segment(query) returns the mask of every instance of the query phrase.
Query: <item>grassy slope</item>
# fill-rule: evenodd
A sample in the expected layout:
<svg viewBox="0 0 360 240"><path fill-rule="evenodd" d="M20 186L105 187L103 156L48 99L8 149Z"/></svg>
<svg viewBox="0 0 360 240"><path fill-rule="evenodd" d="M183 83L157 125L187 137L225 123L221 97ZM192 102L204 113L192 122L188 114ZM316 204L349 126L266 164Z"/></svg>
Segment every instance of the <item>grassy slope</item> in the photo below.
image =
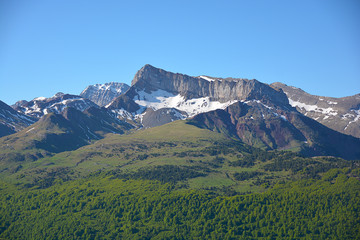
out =
<svg viewBox="0 0 360 240"><path fill-rule="evenodd" d="M257 192L264 191L269 185L273 185L277 182L287 180L296 177L291 168L284 168L273 171L265 171L263 167L276 161L271 157L266 157L266 152L254 149L232 139L227 138L222 134L198 128L183 121L177 121L162 126L143 130L127 135L118 135L112 134L103 139L74 151L61 153L32 162L21 162L22 168L16 172L4 171L0 176L8 181L32 184L43 186L51 185L56 178L67 180L86 176L92 172L100 171L116 171L127 176L145 169L147 174L155 174L150 170L156 166L166 166L170 165L180 167L174 171L186 171L188 166L200 175L180 182L179 185L195 189L213 188L222 189L226 191L247 192ZM256 172L260 174L246 179L236 179L235 174L243 172ZM252 165L245 165L239 164L247 157L257 153ZM286 153L276 153L275 156L282 156ZM306 161L300 157L298 161ZM318 163L326 160L318 159Z"/></svg>
<svg viewBox="0 0 360 240"><path fill-rule="evenodd" d="M178 121L163 126L139 131L129 135L110 135L103 139L98 141L91 145L83 147L75 151L69 152L65 152L55 155L54 157L41 159L35 162L22 163L23 169L16 174L16 177L24 175L32 177L34 173L46 169L46 170L69 167L75 172L74 174L86 175L90 172L102 169L110 170L120 166L122 170L127 170L132 171L144 167L158 165L180 165L182 166L197 165L199 161L206 162L211 161L214 157L202 153L207 148L209 148L215 143L227 142L232 141L220 134L216 133L187 124L183 121ZM215 178L215 180L224 178L223 174L215 173L207 177L210 179ZM200 156L181 156L181 153L190 153L202 155ZM145 159L141 161L138 157L145 154L149 156ZM234 182L230 178L224 182L228 185ZM194 160L194 164L189 163ZM201 186L201 183L196 185ZM200 182L204 180L199 179ZM220 183L213 183L217 185Z"/></svg>

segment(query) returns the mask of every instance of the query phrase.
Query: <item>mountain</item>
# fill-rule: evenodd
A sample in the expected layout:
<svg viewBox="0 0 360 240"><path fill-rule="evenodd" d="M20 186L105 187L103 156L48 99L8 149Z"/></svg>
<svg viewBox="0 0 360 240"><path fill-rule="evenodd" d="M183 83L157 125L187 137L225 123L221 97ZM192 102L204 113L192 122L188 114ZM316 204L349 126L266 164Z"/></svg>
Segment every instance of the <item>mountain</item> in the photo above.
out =
<svg viewBox="0 0 360 240"><path fill-rule="evenodd" d="M157 126L180 119L187 119L192 118L191 122L195 125L224 133L229 136L237 138L250 145L270 150L277 149L292 149L296 151L300 151L309 156L320 155L329 155L342 157L348 159L360 159L360 154L358 150L360 146L360 139L341 134L320 124L299 112L289 104L288 96L277 86L264 84L256 80L228 78L217 78L206 76L193 77L182 74L168 72L150 65L146 65L137 72L128 91L113 101L108 107L114 113L121 119L139 123L144 128Z"/></svg>
<svg viewBox="0 0 360 240"><path fill-rule="evenodd" d="M144 97L148 94L158 90L163 90L185 100L207 98L212 102L216 103L218 102L223 104L234 100L265 99L270 99L275 103L282 105L288 103L286 96L280 91L278 91L256 80L239 79L229 78L224 79L220 78L213 78L201 76L199 77L192 77L182 74L176 74L159 69L150 65L146 65L137 72L132 82L132 87L136 89L138 101L142 100L147 101ZM138 105L142 105L140 101Z"/></svg>
<svg viewBox="0 0 360 240"><path fill-rule="evenodd" d="M16 111L12 108L6 104L4 102L0 101L0 137L8 135L14 133L23 129L34 123L37 120L33 118L25 115Z"/></svg>
<svg viewBox="0 0 360 240"><path fill-rule="evenodd" d="M66 94L59 92L50 98L40 97L34 99L28 102L26 101L19 101L12 106L16 111L21 112L26 115L35 118L40 118L46 114L53 112L54 113L61 113L65 108L70 107L74 108L78 110L83 111L91 107L98 107L96 104L89 100L80 96L68 94Z"/></svg>
<svg viewBox="0 0 360 240"><path fill-rule="evenodd" d="M41 158L44 154L55 153L72 150L91 143L92 141L101 139L108 133L122 134L126 131L132 128L132 126L115 118L108 110L91 107L83 112L70 107L66 107L61 114L53 113L49 113L40 118L40 120L27 128L14 134L0 138L0 159L12 160L13 159L22 159L24 160Z"/></svg>
<svg viewBox="0 0 360 240"><path fill-rule="evenodd" d="M218 109L223 109L236 102L257 99L255 100L270 101L281 106L286 106L290 107L286 96L281 90L277 90L256 80L239 79L229 78L214 78L206 76L193 77L186 75L177 73L173 73L148 65L146 65L137 72L128 91L113 101L113 102L107 107L124 119L129 118L142 122L148 114L152 114L160 109L165 109L173 116L167 117L167 122L194 116L199 113L206 112ZM147 110L152 108L152 112ZM161 114L164 115L164 110Z"/></svg>
<svg viewBox="0 0 360 240"><path fill-rule="evenodd" d="M126 92L126 91L131 87L124 83L113 82L109 82L111 83L99 84L91 85L89 86L80 93L80 96L84 98L88 99L100 106L105 106L112 102L115 98Z"/></svg>
<svg viewBox="0 0 360 240"><path fill-rule="evenodd" d="M312 95L307 93L299 88L288 86L282 83L277 82L270 85L276 88L283 90L287 96L290 104L300 112L309 117L334 130L338 131L345 134L351 135L360 139L360 93L353 96L340 98L336 98Z"/></svg>
<svg viewBox="0 0 360 240"><path fill-rule="evenodd" d="M147 65L136 74L131 88L106 107L100 107L88 100L77 96L68 97L63 94L53 101L47 99L17 102L14 106L41 119L16 133L0 138L0 205L0 239L260 239L360 239L359 215L360 189L360 139L337 132L306 116L290 105L286 94L279 88L253 80L209 77L205 76L194 77L172 73ZM6 115L5 124L17 118L27 117L0 103L0 117Z"/></svg>
<svg viewBox="0 0 360 240"><path fill-rule="evenodd" d="M104 135L97 132L107 133L111 132L118 133L118 129L143 128L151 128L181 119L190 119L190 123L201 128L205 128L222 133L229 137L239 139L250 146L262 148L268 150L290 150L299 151L308 156L327 155L342 157L348 159L360 159L360 154L358 150L360 145L359 139L341 134L307 117L308 113L303 114L293 107L296 101L284 93L290 90L279 84L268 85L258 81L239 78L218 78L207 76L192 77L187 75L169 72L146 64L135 75L130 88L125 93L120 95L104 108L100 108L93 102L83 97L60 93L51 98L37 98L29 102L24 101L16 103L14 108L31 116L40 117L46 113L52 112L61 114L71 128L64 132L71 132L78 135L72 137L77 144L71 143L72 147L77 148L93 140L100 139ZM92 86L83 91L83 95L92 93L98 101L102 99L108 101L110 92L115 93L116 84L110 84ZM329 115L338 115L333 108L315 108L315 110ZM358 106L356 100L347 101L349 111L356 113ZM342 106L346 104L335 103L327 99L327 104ZM358 119L354 114L354 119L347 124L351 126ZM68 107L73 107L81 111L75 111ZM65 147L58 151L65 151Z"/></svg>
<svg viewBox="0 0 360 240"><path fill-rule="evenodd" d="M337 132L296 111L283 109L276 106L271 106L265 105L259 101L244 102L246 103L239 102L232 105L223 110L221 109L205 113L198 114L188 121L196 126L224 133L228 136L237 138L245 143L255 147L259 147L268 150L283 150L288 149L300 152L306 156L333 156L340 157L351 160L360 159L360 139Z"/></svg>

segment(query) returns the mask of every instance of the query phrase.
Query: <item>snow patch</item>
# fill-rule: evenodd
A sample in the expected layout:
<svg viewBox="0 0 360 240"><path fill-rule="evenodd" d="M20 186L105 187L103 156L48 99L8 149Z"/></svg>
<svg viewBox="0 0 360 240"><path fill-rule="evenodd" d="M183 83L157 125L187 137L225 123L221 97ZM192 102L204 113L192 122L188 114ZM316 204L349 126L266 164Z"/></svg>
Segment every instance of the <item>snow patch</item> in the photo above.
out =
<svg viewBox="0 0 360 240"><path fill-rule="evenodd" d="M45 114L47 114L51 112L59 113L63 111L66 107L70 106L75 108L78 110L83 111L92 106L91 101L87 102L82 98L78 97L74 97L68 99L60 100L56 102L53 101L44 103L44 99L41 98L36 98L39 100L34 100L32 105L28 107L24 107L24 112L26 115L30 115L34 114L39 117L40 117ZM48 99L46 98L45 98L46 101Z"/></svg>
<svg viewBox="0 0 360 240"><path fill-rule="evenodd" d="M43 101L47 99L48 98L42 97L38 97L32 100L35 101Z"/></svg>
<svg viewBox="0 0 360 240"><path fill-rule="evenodd" d="M353 111L355 113L355 117L353 121L350 121L344 129L345 131L347 129L349 125L355 122L357 122L360 118L360 109L356 110L350 110Z"/></svg>
<svg viewBox="0 0 360 240"><path fill-rule="evenodd" d="M259 100L249 100L247 101L241 101L244 102L246 104L253 102L255 102L262 105L266 108L270 110L274 109L272 108L274 107L271 107L263 103Z"/></svg>
<svg viewBox="0 0 360 240"><path fill-rule="evenodd" d="M205 76L200 76L200 78L208 81L211 82L215 81L216 79Z"/></svg>
<svg viewBox="0 0 360 240"><path fill-rule="evenodd" d="M357 117L353 114L347 113L343 115L342 118L344 120L348 118L353 118Z"/></svg>
<svg viewBox="0 0 360 240"><path fill-rule="evenodd" d="M129 112L123 109L117 109L115 110L110 110L118 117L125 118L129 120L133 120L134 116Z"/></svg>
<svg viewBox="0 0 360 240"><path fill-rule="evenodd" d="M280 119L281 117L284 121L288 121L286 117L284 115L280 115Z"/></svg>
<svg viewBox="0 0 360 240"><path fill-rule="evenodd" d="M91 85L92 88L96 91L110 91L114 93L122 93L126 88L124 84L120 84L112 82L111 83L99 84Z"/></svg>
<svg viewBox="0 0 360 240"><path fill-rule="evenodd" d="M296 107L298 107L304 109L309 112L312 111L324 114L335 116L339 113L338 112L332 108L323 108L319 107L316 105L309 105L301 102L295 101L289 98L289 102L291 106Z"/></svg>
<svg viewBox="0 0 360 240"><path fill-rule="evenodd" d="M180 111L186 112L189 117L195 116L200 113L212 111L218 109L223 109L238 101L230 101L223 103L216 101L211 101L209 97L196 98L187 100L182 96L180 94L176 95L163 90L159 90L149 93L144 92L146 91L139 91L137 96L134 100L137 104L145 108L149 107L155 110L163 108L174 108Z"/></svg>
<svg viewBox="0 0 360 240"><path fill-rule="evenodd" d="M26 131L26 133L27 133L34 130L35 128L36 127L32 127L32 128Z"/></svg>

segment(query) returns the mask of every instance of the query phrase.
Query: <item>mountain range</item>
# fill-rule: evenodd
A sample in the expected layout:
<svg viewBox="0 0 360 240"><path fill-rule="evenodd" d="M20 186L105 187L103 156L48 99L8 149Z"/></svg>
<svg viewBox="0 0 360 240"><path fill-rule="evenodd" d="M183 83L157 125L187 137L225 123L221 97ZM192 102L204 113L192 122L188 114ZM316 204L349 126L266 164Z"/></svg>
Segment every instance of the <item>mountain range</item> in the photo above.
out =
<svg viewBox="0 0 360 240"><path fill-rule="evenodd" d="M3 146L22 146L18 149L27 149L34 146L53 153L75 149L105 137L110 133L121 134L139 129L160 126L178 120L186 120L188 124L218 132L230 138L236 139L251 146L269 150L289 150L296 151L308 156L327 155L341 157L347 159L360 159L359 119L360 115L360 95L343 98L322 97L311 95L297 88L280 83L265 84L253 79L211 77L206 75L194 77L182 74L169 72L146 64L135 75L130 87L122 83L111 83L91 85L78 95L59 93L50 98L39 97L29 101L19 101L11 107L1 102L0 107L0 136L7 136L0 140Z"/></svg>
<svg viewBox="0 0 360 240"><path fill-rule="evenodd" d="M253 79L194 76L169 72L146 64L135 75L130 87L121 83L92 84L78 95L58 93L49 98L39 97L30 101L20 100L11 107L0 101L0 204L0 239L262 239L359 239L360 166L359 111L359 95L343 98L313 96L297 88L280 83L265 84Z"/></svg>

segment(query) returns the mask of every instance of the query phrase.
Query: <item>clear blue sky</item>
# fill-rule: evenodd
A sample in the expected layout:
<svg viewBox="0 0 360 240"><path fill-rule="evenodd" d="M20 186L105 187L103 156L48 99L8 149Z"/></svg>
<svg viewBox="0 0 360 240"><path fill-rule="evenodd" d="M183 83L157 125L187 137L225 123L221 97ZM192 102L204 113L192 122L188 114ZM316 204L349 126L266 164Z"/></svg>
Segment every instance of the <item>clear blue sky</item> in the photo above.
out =
<svg viewBox="0 0 360 240"><path fill-rule="evenodd" d="M60 91L66 93L79 94L87 85L113 81L130 83L137 70L147 63L166 70L195 76L204 75L219 77L233 77L254 78L266 83L270 83L278 81L301 88L312 94L339 97L360 93L360 0L285 0L281 1L257 0L198 1L194 0L133 1L109 0L104 1L82 0L0 0L0 100L12 104L21 99L29 100L40 96L49 97Z"/></svg>

